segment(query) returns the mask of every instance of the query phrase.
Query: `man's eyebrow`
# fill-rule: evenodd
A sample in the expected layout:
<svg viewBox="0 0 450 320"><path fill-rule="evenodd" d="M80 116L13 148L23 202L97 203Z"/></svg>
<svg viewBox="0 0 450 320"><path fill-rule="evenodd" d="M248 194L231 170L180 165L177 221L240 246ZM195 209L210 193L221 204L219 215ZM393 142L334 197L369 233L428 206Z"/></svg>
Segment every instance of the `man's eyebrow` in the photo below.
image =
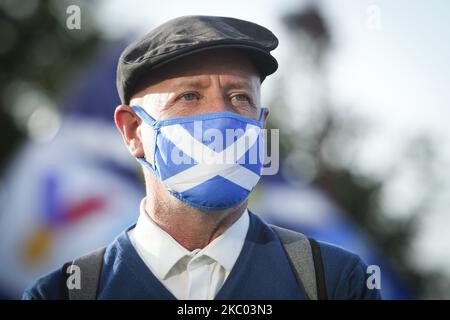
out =
<svg viewBox="0 0 450 320"><path fill-rule="evenodd" d="M177 87L188 88L197 88L199 89L206 88L210 85L203 81L195 79L182 79L174 81L174 85Z"/></svg>
<svg viewBox="0 0 450 320"><path fill-rule="evenodd" d="M237 80L239 81L234 81L229 83L225 85L225 87L227 90L234 89L245 89L250 90L250 91L254 89L250 81L240 80L242 81Z"/></svg>

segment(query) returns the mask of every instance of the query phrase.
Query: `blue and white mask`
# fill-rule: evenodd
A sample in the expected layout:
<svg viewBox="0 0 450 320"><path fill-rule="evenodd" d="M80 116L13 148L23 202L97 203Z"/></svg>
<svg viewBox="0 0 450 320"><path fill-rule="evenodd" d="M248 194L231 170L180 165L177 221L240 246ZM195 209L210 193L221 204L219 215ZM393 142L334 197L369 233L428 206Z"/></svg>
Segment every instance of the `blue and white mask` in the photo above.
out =
<svg viewBox="0 0 450 320"><path fill-rule="evenodd" d="M137 158L140 163L152 172L173 196L193 207L206 211L216 211L234 207L245 201L259 180L262 172L263 164L264 146L262 133L264 109L261 109L260 118L256 120L230 112L211 113L157 121L150 116L145 110L137 106L132 106L133 110L145 123L153 128L153 142L151 147L153 159Z"/></svg>

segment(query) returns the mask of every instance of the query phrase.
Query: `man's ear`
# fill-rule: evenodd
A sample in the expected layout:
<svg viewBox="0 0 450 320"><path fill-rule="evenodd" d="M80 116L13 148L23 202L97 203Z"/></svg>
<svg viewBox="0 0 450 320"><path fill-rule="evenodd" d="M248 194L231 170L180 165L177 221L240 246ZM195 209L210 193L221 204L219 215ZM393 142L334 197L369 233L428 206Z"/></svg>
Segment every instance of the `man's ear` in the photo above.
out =
<svg viewBox="0 0 450 320"><path fill-rule="evenodd" d="M140 127L141 121L130 107L126 105L119 105L115 110L114 117L115 123L118 129L121 134L126 145L130 153L135 157L144 157L144 151L142 142L140 136Z"/></svg>

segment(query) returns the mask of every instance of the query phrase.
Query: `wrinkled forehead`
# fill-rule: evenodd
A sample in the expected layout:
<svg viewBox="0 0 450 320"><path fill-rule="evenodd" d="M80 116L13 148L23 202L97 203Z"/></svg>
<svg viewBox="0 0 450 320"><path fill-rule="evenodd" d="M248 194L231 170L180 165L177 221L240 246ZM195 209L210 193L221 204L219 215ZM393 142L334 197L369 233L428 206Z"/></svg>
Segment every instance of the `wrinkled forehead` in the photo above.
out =
<svg viewBox="0 0 450 320"><path fill-rule="evenodd" d="M260 84L260 76L258 71L251 60L244 52L234 49L216 49L202 52L180 59L156 69L139 81L140 83L134 96L140 95L141 92L150 87L171 79L182 80L180 79L188 80L198 78L203 75L219 75L227 77L236 81Z"/></svg>

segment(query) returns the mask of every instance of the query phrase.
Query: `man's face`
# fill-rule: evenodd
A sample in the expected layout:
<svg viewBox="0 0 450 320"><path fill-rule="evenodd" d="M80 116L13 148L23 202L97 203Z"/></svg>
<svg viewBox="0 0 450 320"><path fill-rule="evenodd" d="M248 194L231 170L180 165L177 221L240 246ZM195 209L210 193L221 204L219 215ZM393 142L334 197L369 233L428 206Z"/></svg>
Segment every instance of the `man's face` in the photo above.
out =
<svg viewBox="0 0 450 320"><path fill-rule="evenodd" d="M147 113L157 120L165 120L173 118L218 112L233 112L254 119L258 119L261 111L260 102L260 76L256 69L247 57L236 51L222 49L194 55L161 68L157 72L153 72L147 86L140 91L131 98L130 105L137 105L143 107ZM153 128L142 122L129 106L121 105L116 109L115 118L116 123L131 154L136 158L144 157L151 162L153 154L151 149L153 137ZM155 178L144 170L147 184L152 185L151 189L159 188L157 193L159 200L178 201L162 188ZM267 111L263 116L267 117Z"/></svg>
<svg viewBox="0 0 450 320"><path fill-rule="evenodd" d="M233 112L254 119L258 119L260 112L260 77L256 69L246 56L236 51L220 49L222 50L212 50L191 56L161 68L152 74L149 84L131 98L130 105L138 105L142 107L156 120L164 120L178 117L217 112ZM152 127L141 123L139 119L129 107L121 106L116 111L116 123L123 136L128 148L133 156L151 158L151 150L149 150L153 136ZM267 113L263 116L267 117Z"/></svg>

